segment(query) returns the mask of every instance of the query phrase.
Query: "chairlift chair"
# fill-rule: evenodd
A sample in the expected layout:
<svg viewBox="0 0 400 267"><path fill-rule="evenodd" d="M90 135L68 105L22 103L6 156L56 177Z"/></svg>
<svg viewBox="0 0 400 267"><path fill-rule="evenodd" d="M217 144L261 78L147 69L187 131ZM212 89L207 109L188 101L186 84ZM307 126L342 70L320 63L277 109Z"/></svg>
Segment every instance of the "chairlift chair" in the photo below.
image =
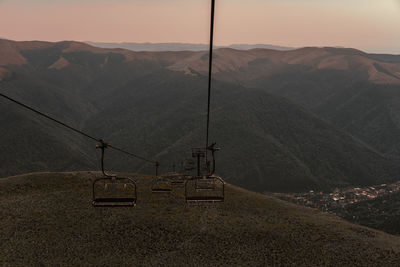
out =
<svg viewBox="0 0 400 267"><path fill-rule="evenodd" d="M136 186L135 182L129 178L125 178L108 175L106 177L100 178L95 180L93 184L93 206L97 207L118 206L135 206L137 201L137 197Z"/></svg>
<svg viewBox="0 0 400 267"><path fill-rule="evenodd" d="M185 176L183 175L179 176L178 176L174 178L171 182L171 185L176 186L183 186L185 182Z"/></svg>
<svg viewBox="0 0 400 267"><path fill-rule="evenodd" d="M174 177L171 183L175 186L179 187L183 187L185 186L185 182L192 177L189 175L181 174L178 176Z"/></svg>
<svg viewBox="0 0 400 267"><path fill-rule="evenodd" d="M187 203L206 202L223 202L225 198L225 183L221 177L214 175L215 171L215 152L220 149L215 147L215 142L206 149L212 152L213 163L212 170L207 175L199 176L187 180L185 184L185 197ZM193 156L197 156L199 158L197 153L193 153ZM198 162L198 171L200 170L199 161ZM199 151L198 149L195 151Z"/></svg>
<svg viewBox="0 0 400 267"><path fill-rule="evenodd" d="M163 177L159 177L161 178L157 178L153 183L151 187L151 192L154 193L171 193L172 191L171 184L172 183Z"/></svg>
<svg viewBox="0 0 400 267"><path fill-rule="evenodd" d="M170 172L163 175L163 177L169 181L172 186L177 186L184 185L184 181L186 180L186 175L180 173L173 171L175 172Z"/></svg>
<svg viewBox="0 0 400 267"><path fill-rule="evenodd" d="M210 202L214 203L215 202L223 202L225 198L225 183L220 177L216 176L206 176L202 177L195 177L186 181L185 186L185 198L187 203Z"/></svg>
<svg viewBox="0 0 400 267"><path fill-rule="evenodd" d="M211 100L212 67L213 51L214 27L215 4L215 0L211 0L211 7L210 41L209 62L208 89L207 121L206 128L207 129L206 136L206 144L205 148L192 148L192 157L197 159L197 176L192 179L188 179L185 184L185 197L187 202L223 202L225 195L225 184L222 178L214 175L215 171L215 152L220 149L216 147L216 143L209 145L210 108ZM205 158L205 162L204 168L208 174L206 175L202 175L200 161L201 158ZM208 151L211 151L213 160L213 166L210 172L210 164L208 161Z"/></svg>
<svg viewBox="0 0 400 267"><path fill-rule="evenodd" d="M113 174L107 174L104 170L104 151L109 145L102 140L100 140L100 145L95 147L100 148L102 153L101 158L101 164L102 172L104 177L95 180L92 185L92 191L93 201L92 203L94 207L106 207L129 206L135 206L137 201L137 187L135 181L130 178L124 177L118 177Z"/></svg>

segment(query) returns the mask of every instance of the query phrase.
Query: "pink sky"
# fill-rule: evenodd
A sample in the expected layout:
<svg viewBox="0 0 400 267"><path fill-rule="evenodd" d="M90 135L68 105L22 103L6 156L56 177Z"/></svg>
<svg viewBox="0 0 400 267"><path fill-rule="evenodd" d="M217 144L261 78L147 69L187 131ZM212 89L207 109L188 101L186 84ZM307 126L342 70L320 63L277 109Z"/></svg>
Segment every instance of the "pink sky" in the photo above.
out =
<svg viewBox="0 0 400 267"><path fill-rule="evenodd" d="M16 40L45 40L54 41L67 40L117 42L172 42L207 43L209 26L209 0L118 0L114 1L72 0L0 0L0 37ZM262 43L297 47L304 46L338 46L353 47L373 52L384 52L400 54L400 6L397 0L268 0L217 0L216 28L215 37L216 43L222 45L237 43Z"/></svg>

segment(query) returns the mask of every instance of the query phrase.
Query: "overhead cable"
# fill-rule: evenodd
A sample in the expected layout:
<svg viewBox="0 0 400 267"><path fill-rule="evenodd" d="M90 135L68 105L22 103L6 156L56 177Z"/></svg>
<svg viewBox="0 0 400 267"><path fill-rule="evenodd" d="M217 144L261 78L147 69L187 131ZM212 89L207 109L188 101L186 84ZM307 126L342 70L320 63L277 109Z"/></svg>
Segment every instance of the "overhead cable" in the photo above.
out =
<svg viewBox="0 0 400 267"><path fill-rule="evenodd" d="M100 143L104 142L103 139L97 138L90 135L69 125L46 114L23 103L8 96L1 93L0 92L0 96L18 105L39 115L64 127L69 129L87 138ZM156 161L150 160L146 158L130 152L117 147L110 144L108 144L108 147L117 151L144 161L158 165L160 164Z"/></svg>

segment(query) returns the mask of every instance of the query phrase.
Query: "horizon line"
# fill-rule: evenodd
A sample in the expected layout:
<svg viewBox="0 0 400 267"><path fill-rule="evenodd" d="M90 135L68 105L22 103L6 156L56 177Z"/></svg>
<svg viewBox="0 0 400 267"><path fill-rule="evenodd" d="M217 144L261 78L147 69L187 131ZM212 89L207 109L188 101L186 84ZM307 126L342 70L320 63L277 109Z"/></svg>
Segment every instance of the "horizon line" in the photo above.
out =
<svg viewBox="0 0 400 267"><path fill-rule="evenodd" d="M218 44L214 46L218 49L221 48L229 48L232 46L241 46L239 45L248 46L258 46L256 45L265 46L270 46L283 48L287 50L296 50L304 48L325 48L348 49L353 49L369 54L379 54L396 55L400 56L400 52L397 53L385 52L368 51L367 49L363 49L355 47L349 47L334 45L310 45L295 47L281 45L277 45L268 43L233 43L226 45ZM150 45L167 44L193 45L210 46L206 43L194 43L174 41L168 42L154 42L150 41L146 42L122 41L117 42L107 41L93 41L69 40L65 39L56 41L52 40L39 40L35 39L29 40L15 40L0 36L0 40L4 40L16 42L47 42L51 43L68 42L75 42L84 43L89 45L94 44L146 44ZM130 50L126 48L120 48L128 50Z"/></svg>

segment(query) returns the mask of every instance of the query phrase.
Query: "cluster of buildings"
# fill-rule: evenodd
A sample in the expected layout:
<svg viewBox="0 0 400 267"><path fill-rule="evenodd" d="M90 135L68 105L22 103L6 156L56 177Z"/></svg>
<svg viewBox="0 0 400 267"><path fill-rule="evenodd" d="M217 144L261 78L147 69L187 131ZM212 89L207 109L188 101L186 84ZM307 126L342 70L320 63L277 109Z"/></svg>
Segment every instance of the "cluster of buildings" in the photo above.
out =
<svg viewBox="0 0 400 267"><path fill-rule="evenodd" d="M341 189L336 189L331 193L316 192L312 190L306 193L294 194L275 193L273 195L279 198L298 204L321 210L327 212L333 212L337 213L344 209L348 205L368 200L372 200L378 197L400 192L400 181L392 184L384 184L360 188L360 187Z"/></svg>

